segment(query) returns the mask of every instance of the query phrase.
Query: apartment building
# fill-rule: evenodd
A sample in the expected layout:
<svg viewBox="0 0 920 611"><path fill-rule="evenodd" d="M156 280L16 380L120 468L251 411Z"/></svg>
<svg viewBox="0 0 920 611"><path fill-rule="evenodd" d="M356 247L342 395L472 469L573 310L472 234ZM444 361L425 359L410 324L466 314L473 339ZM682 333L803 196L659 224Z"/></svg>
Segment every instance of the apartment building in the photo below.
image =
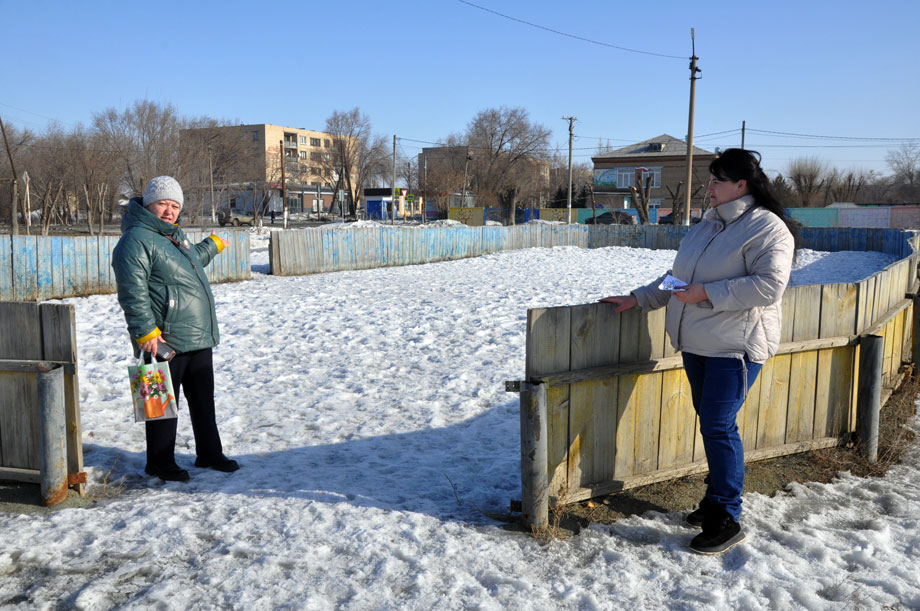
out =
<svg viewBox="0 0 920 611"><path fill-rule="evenodd" d="M180 134L183 150L197 151L197 155L188 155L201 160L206 146L208 158L207 172L212 175L220 205L249 210L260 202L270 210L282 210L281 195L283 182L288 201L288 209L292 212L328 212L333 204L336 188L340 187L340 160L334 145L334 135L325 132L268 124L251 124L182 130ZM199 173L204 170L202 164L198 162Z"/></svg>

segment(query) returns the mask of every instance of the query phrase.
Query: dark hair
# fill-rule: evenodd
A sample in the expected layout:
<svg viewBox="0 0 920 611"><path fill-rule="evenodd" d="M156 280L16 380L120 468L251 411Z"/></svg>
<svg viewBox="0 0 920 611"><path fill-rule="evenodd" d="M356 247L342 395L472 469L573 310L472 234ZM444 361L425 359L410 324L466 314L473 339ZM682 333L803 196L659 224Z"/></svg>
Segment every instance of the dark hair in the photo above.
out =
<svg viewBox="0 0 920 611"><path fill-rule="evenodd" d="M795 239L797 246L799 242L799 235L795 223L786 216L784 206L777 198L772 188L771 183L760 166L761 157L760 152L737 148L732 148L722 151L710 164L709 169L711 174L720 180L736 182L740 180L745 180L749 194L753 196L755 204L763 207L771 211L782 219Z"/></svg>

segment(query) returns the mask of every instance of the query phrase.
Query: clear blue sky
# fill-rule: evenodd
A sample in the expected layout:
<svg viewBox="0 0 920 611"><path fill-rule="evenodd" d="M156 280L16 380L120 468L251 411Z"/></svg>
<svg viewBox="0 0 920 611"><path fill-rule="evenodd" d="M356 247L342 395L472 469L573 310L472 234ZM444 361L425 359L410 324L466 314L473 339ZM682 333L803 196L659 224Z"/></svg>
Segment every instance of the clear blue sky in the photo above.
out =
<svg viewBox="0 0 920 611"><path fill-rule="evenodd" d="M423 145L461 131L480 109L503 106L524 106L533 120L552 128L554 145L567 149L567 116L575 116L575 160L588 161L601 140L617 147L665 133L681 138L686 136L689 94L690 27L694 28L702 77L696 87L695 144L708 149L740 145L742 120L747 122L746 147L761 150L767 170L782 172L793 157L815 156L842 169L858 167L886 172L885 153L905 137L920 143L920 3L916 0L758 2L469 0L493 13L457 0L416 0L319 2L286 0L267 2L195 0L153 2L0 0L0 116L10 124L42 131L53 118L68 127L90 123L93 113L114 107L119 110L142 98L173 105L181 115L322 129L330 112L358 107L370 117L375 133L399 136L401 152L414 157ZM823 136L812 138L763 132Z"/></svg>

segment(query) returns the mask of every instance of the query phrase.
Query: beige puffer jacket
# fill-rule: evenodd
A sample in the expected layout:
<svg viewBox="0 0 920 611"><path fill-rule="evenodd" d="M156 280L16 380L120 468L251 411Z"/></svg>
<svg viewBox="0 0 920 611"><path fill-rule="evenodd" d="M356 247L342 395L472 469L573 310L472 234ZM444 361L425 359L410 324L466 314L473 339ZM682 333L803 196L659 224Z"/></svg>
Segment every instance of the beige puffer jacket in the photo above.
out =
<svg viewBox="0 0 920 611"><path fill-rule="evenodd" d="M754 204L752 195L707 210L702 221L691 229L682 241L670 273L686 283L703 283L709 300L693 304L685 304L671 297L671 293L657 288L663 277L648 285L633 291L641 308L649 310L667 306L666 329L676 350L711 357L742 357L746 354L751 361L762 363L775 354L779 344L781 321L781 300L789 279L794 252L794 239L783 221L775 213Z"/></svg>

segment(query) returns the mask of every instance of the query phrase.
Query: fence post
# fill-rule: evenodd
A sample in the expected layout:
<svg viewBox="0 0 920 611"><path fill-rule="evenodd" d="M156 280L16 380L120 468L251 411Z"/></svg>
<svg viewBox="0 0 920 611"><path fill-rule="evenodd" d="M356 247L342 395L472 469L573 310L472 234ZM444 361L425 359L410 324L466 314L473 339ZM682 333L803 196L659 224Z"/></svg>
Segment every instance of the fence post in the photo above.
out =
<svg viewBox="0 0 920 611"><path fill-rule="evenodd" d="M913 305L912 332L912 363L920 363L920 295L913 295L912 298Z"/></svg>
<svg viewBox="0 0 920 611"><path fill-rule="evenodd" d="M860 338L859 378L858 383L857 408L857 436L869 462L876 462L878 451L879 421L880 417L883 360L884 348L884 337L877 335L865 335Z"/></svg>
<svg viewBox="0 0 920 611"><path fill-rule="evenodd" d="M520 394L522 503L522 515L526 523L535 530L544 529L548 526L548 460L546 386L543 382L522 382Z"/></svg>
<svg viewBox="0 0 920 611"><path fill-rule="evenodd" d="M68 478L67 463L65 406L64 389L64 369L60 364L42 363L37 374L38 384L40 445L40 485L41 501L44 506L52 506L66 499Z"/></svg>

